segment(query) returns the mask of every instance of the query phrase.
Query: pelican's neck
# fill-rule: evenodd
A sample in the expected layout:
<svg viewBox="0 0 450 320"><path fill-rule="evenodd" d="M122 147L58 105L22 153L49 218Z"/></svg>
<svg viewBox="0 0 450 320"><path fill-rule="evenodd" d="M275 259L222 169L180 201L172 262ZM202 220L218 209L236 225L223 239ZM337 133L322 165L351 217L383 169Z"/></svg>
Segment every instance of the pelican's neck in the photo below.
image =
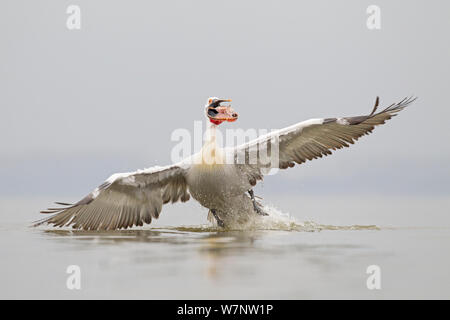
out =
<svg viewBox="0 0 450 320"><path fill-rule="evenodd" d="M213 123L209 122L207 128L205 135L205 141L203 146L213 146L215 149L216 145L216 135L217 125Z"/></svg>
<svg viewBox="0 0 450 320"><path fill-rule="evenodd" d="M217 164L219 159L217 159L217 155L218 157L220 153L220 151L218 151L216 137L217 125L210 122L209 121L205 134L205 138L203 146L201 151L202 159L202 163L211 165L212 164Z"/></svg>
<svg viewBox="0 0 450 320"><path fill-rule="evenodd" d="M216 142L216 136L217 124L215 124L211 122L209 122L207 127L206 130L205 144L209 142Z"/></svg>

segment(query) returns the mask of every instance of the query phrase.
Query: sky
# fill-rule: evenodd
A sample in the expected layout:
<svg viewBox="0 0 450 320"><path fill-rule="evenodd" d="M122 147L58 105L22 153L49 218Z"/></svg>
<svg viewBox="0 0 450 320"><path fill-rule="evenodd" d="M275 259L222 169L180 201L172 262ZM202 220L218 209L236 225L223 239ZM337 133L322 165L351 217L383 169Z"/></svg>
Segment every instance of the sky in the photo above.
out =
<svg viewBox="0 0 450 320"><path fill-rule="evenodd" d="M234 128L276 129L312 118L359 115L369 113L377 95L383 107L414 94L420 99L396 117L350 148L338 151L332 156L310 162L267 178L259 188L264 192L303 194L356 194L449 195L450 191L450 139L448 95L450 79L449 1L439 1L138 1L82 0L60 1L3 0L0 4L0 180L0 196L65 195L77 198L92 190L111 174L170 163L171 150L176 144L170 136L178 127L193 130L195 121L204 120L204 104L209 96L231 98L240 118L236 123L222 125ZM81 29L69 30L66 25L68 5L78 5L81 10ZM381 30L367 29L367 7L374 4L380 7Z"/></svg>

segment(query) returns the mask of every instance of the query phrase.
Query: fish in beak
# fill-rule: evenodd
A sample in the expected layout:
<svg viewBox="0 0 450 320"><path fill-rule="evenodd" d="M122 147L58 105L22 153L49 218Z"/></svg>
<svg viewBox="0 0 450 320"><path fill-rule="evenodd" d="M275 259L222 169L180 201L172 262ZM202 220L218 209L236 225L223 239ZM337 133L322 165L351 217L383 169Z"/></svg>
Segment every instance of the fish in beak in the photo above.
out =
<svg viewBox="0 0 450 320"><path fill-rule="evenodd" d="M231 99L224 99L210 98L208 101L207 111L207 115L211 122L218 125L225 121L229 122L233 122L237 120L238 115L233 109L230 105L221 105L221 103L226 102L231 102Z"/></svg>

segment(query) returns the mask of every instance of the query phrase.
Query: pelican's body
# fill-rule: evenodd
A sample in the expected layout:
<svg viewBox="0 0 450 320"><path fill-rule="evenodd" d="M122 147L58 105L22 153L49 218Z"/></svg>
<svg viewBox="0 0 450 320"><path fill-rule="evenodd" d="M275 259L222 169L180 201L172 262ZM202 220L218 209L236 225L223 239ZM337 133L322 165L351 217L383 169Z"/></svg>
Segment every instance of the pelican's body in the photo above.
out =
<svg viewBox="0 0 450 320"><path fill-rule="evenodd" d="M188 171L186 176L190 194L196 200L203 206L210 209L221 209L233 202L233 200L246 193L252 187L239 173L236 166L228 165L207 165L193 165Z"/></svg>
<svg viewBox="0 0 450 320"><path fill-rule="evenodd" d="M217 145L216 136L217 125L210 122L206 134L207 138L200 152L193 155L190 161L192 163L187 170L186 179L191 196L203 206L211 210L215 210L218 218L222 220L224 224L229 226L236 222L243 222L254 214L254 210L252 200L247 195L247 191L252 188L249 182L242 173L238 165L226 164L226 156L227 150Z"/></svg>
<svg viewBox="0 0 450 320"><path fill-rule="evenodd" d="M155 167L128 173L114 174L92 192L75 204L58 203L64 207L47 209L41 213L56 213L36 224L48 223L57 226L71 226L76 229L95 230L111 230L143 225L158 217L164 203L189 200L190 195L204 207L209 209L208 219L222 227L232 228L253 219L260 219L266 214L254 196L252 188L263 176L268 168L278 168L285 169L306 161L331 154L331 150L347 147L360 137L371 132L375 126L383 124L415 99L405 99L377 113L378 97L372 114L366 116L311 119L260 137L255 140L233 148L222 148L217 145L216 132L220 124L227 121L232 122L237 119L237 115L231 107L221 105L225 100L210 98L206 106L206 112L209 123L206 141L199 152L176 164L164 167ZM276 157L276 163L263 162L263 154ZM254 155L256 162L249 161L250 155ZM258 153L252 153L256 146ZM270 143L277 141L276 146Z"/></svg>

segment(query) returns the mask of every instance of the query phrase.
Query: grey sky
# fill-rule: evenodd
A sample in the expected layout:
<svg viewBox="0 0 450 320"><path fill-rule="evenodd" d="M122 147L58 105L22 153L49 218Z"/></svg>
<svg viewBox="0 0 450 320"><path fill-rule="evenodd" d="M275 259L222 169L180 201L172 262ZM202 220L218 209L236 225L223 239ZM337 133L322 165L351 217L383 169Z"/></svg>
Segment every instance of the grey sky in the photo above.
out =
<svg viewBox="0 0 450 320"><path fill-rule="evenodd" d="M176 144L170 141L171 132L177 128L193 129L193 121L203 119L203 106L208 96L232 98L234 108L241 114L238 122L225 125L245 128L279 128L314 117L358 115L369 112L378 94L383 106L398 101L408 95L418 95L419 101L351 148L266 179L263 187L267 192L276 191L305 193L366 192L448 194L450 190L449 148L448 141L450 137L448 95L450 79L449 1L180 1L33 1L3 0L0 5L0 127L1 195L60 194L80 196L89 191L113 173L169 163L171 148ZM82 30L69 31L66 26L68 4L80 5L82 14ZM381 7L381 30L371 31L366 28L366 9L371 3Z"/></svg>

